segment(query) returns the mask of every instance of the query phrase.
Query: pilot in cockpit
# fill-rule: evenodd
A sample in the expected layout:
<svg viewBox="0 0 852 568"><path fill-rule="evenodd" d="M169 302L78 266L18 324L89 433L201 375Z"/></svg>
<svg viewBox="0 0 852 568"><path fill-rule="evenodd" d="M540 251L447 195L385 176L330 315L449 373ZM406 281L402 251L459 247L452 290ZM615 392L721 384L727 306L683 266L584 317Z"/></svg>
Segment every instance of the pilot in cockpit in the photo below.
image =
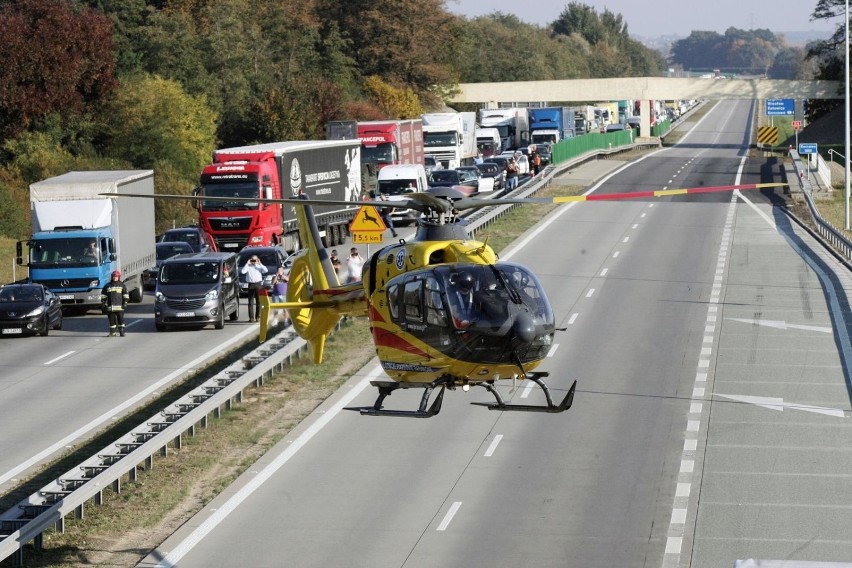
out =
<svg viewBox="0 0 852 568"><path fill-rule="evenodd" d="M451 279L451 282L454 286L450 291L451 304L454 312L454 322L457 328L462 329L467 328L479 318L481 306L475 292L475 280L472 274L466 271L457 272L455 279Z"/></svg>

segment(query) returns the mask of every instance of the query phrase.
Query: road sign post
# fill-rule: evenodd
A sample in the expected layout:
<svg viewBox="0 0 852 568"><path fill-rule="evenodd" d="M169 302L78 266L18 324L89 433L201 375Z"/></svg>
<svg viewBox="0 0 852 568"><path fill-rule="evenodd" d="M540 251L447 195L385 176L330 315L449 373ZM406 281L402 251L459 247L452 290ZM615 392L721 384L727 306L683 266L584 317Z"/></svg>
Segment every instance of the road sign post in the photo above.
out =
<svg viewBox="0 0 852 568"><path fill-rule="evenodd" d="M809 174L812 166L811 161L811 157L817 153L818 149L818 143L799 143L798 146L798 151L800 155L807 155L808 157L807 179L809 180Z"/></svg>

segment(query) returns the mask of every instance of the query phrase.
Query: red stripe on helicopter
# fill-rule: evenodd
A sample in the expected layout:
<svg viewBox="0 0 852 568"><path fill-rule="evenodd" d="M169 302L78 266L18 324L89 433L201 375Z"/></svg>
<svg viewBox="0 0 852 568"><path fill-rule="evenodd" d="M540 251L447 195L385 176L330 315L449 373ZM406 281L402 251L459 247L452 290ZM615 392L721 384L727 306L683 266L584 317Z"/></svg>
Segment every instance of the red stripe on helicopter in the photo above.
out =
<svg viewBox="0 0 852 568"><path fill-rule="evenodd" d="M377 347L385 347L395 349L409 354L431 359L431 356L418 347L415 346L403 338L398 334L381 328L373 327L373 331L374 341Z"/></svg>
<svg viewBox="0 0 852 568"><path fill-rule="evenodd" d="M783 186L788 185L783 183L759 183L757 184L746 184L678 189L660 190L598 194L592 194L588 195L559 197L553 198L553 202L558 203L562 202L583 201L596 201L659 197L673 195L693 194L731 191L738 190L747 190Z"/></svg>

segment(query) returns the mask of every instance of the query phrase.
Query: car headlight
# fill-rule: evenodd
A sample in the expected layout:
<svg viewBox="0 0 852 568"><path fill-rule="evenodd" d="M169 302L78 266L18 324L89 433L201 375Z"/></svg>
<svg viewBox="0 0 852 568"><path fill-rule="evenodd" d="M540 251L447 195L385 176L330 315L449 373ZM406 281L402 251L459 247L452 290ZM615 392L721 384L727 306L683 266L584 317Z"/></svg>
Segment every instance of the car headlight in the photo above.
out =
<svg viewBox="0 0 852 568"><path fill-rule="evenodd" d="M156 302L160 303L165 302L165 297L161 292L157 291L156 293L155 291L155 302Z"/></svg>
<svg viewBox="0 0 852 568"><path fill-rule="evenodd" d="M27 317L33 317L38 316L44 313L45 309L44 310L44 306L39 306L27 314Z"/></svg>
<svg viewBox="0 0 852 568"><path fill-rule="evenodd" d="M208 292L205 296L205 301L210 301L218 299L219 294L217 289L213 289Z"/></svg>
<svg viewBox="0 0 852 568"><path fill-rule="evenodd" d="M98 280L93 280L89 283L88 287L91 288L100 288L100 284Z"/></svg>

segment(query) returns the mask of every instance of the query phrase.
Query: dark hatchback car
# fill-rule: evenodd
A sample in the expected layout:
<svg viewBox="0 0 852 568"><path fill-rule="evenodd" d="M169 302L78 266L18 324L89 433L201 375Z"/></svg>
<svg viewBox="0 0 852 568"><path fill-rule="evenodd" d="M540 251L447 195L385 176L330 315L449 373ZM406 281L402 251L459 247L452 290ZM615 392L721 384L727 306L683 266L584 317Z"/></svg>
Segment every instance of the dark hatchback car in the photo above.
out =
<svg viewBox="0 0 852 568"><path fill-rule="evenodd" d="M175 228L167 230L158 240L158 242L169 242L180 241L188 243L192 248L192 252L218 252L217 247L212 237L202 229L198 227L183 227L181 228Z"/></svg>
<svg viewBox="0 0 852 568"><path fill-rule="evenodd" d="M444 187L462 185L467 185L476 188L478 181L474 175L467 172L454 169L445 169L441 170L433 170L429 178L429 187Z"/></svg>
<svg viewBox="0 0 852 568"><path fill-rule="evenodd" d="M246 279L246 275L242 273L242 269L251 257L257 256L261 262L268 270L264 276L263 285L270 292L272 288L272 278L275 274L280 266L285 266L285 273L289 274L289 270L292 263L287 254L281 247L275 246L249 246L243 248L238 255L237 265L239 277L240 295L247 295L248 285Z"/></svg>
<svg viewBox="0 0 852 568"><path fill-rule="evenodd" d="M483 177L489 177L494 178L494 190L502 190L505 186L505 171L497 164L493 162L484 162L476 165L477 168Z"/></svg>
<svg viewBox="0 0 852 568"><path fill-rule="evenodd" d="M0 289L0 332L1 336L18 335L36 335L47 336L50 329L58 330L62 328L62 317L61 300L41 284L28 283L3 285Z"/></svg>
<svg viewBox="0 0 852 568"><path fill-rule="evenodd" d="M143 288L147 290L153 290L156 286L158 272L163 261L178 254L185 254L195 252L189 243L182 241L175 241L171 242L160 242L156 243L156 263L155 267L148 268L143 273Z"/></svg>
<svg viewBox="0 0 852 568"><path fill-rule="evenodd" d="M483 159L483 163L492 163L496 164L505 175L506 169L509 163L508 158L502 157L498 157L494 156L496 157L491 157Z"/></svg>

